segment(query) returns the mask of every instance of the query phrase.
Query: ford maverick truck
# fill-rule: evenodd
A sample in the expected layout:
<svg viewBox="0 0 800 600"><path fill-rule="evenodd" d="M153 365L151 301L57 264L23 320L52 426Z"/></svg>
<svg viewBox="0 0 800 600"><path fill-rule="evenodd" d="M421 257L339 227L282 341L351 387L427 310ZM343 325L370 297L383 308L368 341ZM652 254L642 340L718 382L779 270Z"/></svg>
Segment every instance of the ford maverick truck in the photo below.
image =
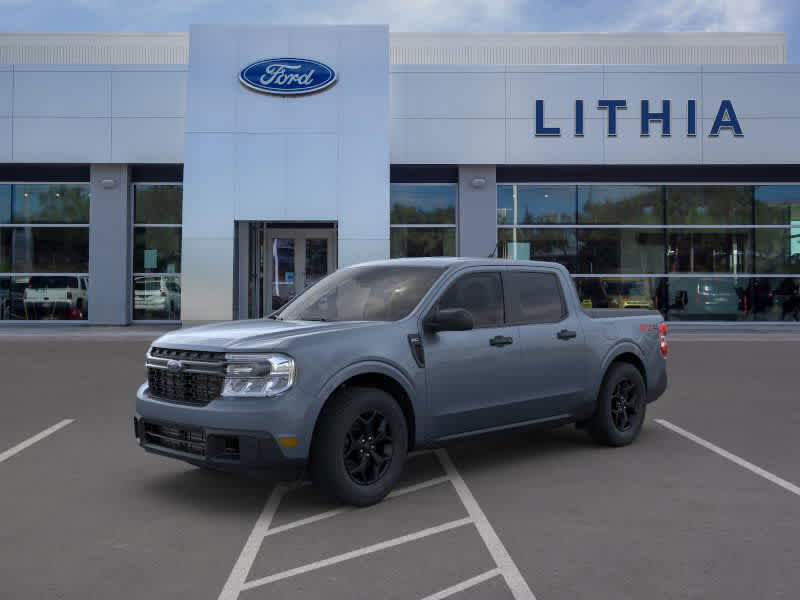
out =
<svg viewBox="0 0 800 600"><path fill-rule="evenodd" d="M636 438L644 421L646 406L666 390L666 327L660 313L647 309L584 309L567 270L555 263L461 258L428 258L379 261L343 268L320 281L267 318L180 329L158 338L146 355L147 382L138 389L134 422L137 439L144 450L208 468L268 474L282 478L309 477L326 492L342 502L363 506L380 501L396 484L410 450L435 447L451 440L519 427L577 424L603 445L626 446Z"/></svg>

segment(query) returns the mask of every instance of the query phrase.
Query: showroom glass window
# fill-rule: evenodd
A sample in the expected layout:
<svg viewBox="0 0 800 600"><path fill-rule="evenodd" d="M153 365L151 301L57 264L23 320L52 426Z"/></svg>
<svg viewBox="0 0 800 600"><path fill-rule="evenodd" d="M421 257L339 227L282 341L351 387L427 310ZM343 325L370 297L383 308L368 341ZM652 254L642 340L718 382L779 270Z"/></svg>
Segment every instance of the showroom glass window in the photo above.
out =
<svg viewBox="0 0 800 600"><path fill-rule="evenodd" d="M392 183L390 189L390 245L392 258L405 257L456 256L456 218L457 184L420 184Z"/></svg>
<svg viewBox="0 0 800 600"><path fill-rule="evenodd" d="M584 307L659 309L669 320L800 320L800 185L726 185L552 184L546 185L502 183L497 192L498 255L502 257L555 261L565 265L572 272Z"/></svg>
<svg viewBox="0 0 800 600"><path fill-rule="evenodd" d="M182 212L182 185L173 183L165 184L147 184L133 185L133 247L132 320L157 320L174 321L180 319L181 301L181 234Z"/></svg>
<svg viewBox="0 0 800 600"><path fill-rule="evenodd" d="M88 316L89 227L89 185L84 183L9 183L0 185L0 320L85 320Z"/></svg>

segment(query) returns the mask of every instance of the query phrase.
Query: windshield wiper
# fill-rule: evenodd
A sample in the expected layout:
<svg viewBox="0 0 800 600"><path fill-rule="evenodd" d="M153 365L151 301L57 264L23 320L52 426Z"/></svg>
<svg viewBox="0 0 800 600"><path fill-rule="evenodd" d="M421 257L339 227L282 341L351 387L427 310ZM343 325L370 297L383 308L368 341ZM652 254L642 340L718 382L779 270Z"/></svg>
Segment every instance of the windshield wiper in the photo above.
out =
<svg viewBox="0 0 800 600"><path fill-rule="evenodd" d="M307 321L324 322L328 322L328 319L327 319L323 317L304 317L300 320Z"/></svg>

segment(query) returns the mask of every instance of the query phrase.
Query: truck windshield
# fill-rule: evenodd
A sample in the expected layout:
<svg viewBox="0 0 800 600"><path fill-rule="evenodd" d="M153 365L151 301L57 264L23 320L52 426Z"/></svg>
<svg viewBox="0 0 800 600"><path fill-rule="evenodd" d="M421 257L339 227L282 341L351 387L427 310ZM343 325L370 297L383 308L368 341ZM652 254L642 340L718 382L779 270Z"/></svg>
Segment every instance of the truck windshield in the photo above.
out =
<svg viewBox="0 0 800 600"><path fill-rule="evenodd" d="M277 314L276 318L284 320L355 321L395 321L407 316L416 306L424 295L443 272L443 268L411 266L395 266L378 265L342 269L318 282Z"/></svg>

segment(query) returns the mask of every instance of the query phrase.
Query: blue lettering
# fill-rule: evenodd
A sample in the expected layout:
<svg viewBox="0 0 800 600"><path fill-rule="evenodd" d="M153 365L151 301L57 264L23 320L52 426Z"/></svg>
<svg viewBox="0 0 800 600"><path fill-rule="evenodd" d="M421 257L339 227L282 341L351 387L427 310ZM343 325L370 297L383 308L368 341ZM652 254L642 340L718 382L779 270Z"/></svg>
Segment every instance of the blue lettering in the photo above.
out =
<svg viewBox="0 0 800 600"><path fill-rule="evenodd" d="M583 137L584 133L584 119L583 100L575 100L575 137Z"/></svg>
<svg viewBox="0 0 800 600"><path fill-rule="evenodd" d="M662 112L649 112L649 100L641 100L641 127L640 136L645 137L649 136L649 126L651 121L661 121L661 133L662 137L667 137L671 135L670 118L670 100L662 100Z"/></svg>
<svg viewBox="0 0 800 600"><path fill-rule="evenodd" d="M728 128L732 129L734 136L743 136L742 130L730 100L722 100L717 114L711 129L709 136L714 137L718 136L721 128Z"/></svg>
<svg viewBox="0 0 800 600"><path fill-rule="evenodd" d="M560 128L556 127L544 127L544 100L536 100L535 107L535 136L539 137L542 136L560 136Z"/></svg>
<svg viewBox="0 0 800 600"><path fill-rule="evenodd" d="M690 99L687 103L687 136L696 136L696 129L697 125L696 118L696 100Z"/></svg>
<svg viewBox="0 0 800 600"><path fill-rule="evenodd" d="M616 136L616 122L617 124L616 113L617 109L627 109L626 100L598 100L598 109L608 109L608 130L607 134L610 138Z"/></svg>

